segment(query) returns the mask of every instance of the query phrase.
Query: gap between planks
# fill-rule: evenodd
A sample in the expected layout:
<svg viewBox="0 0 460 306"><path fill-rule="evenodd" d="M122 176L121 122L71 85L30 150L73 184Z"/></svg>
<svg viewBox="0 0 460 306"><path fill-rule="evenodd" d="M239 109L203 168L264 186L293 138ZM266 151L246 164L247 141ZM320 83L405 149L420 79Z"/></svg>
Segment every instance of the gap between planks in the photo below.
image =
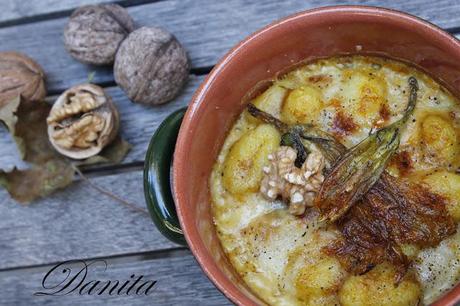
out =
<svg viewBox="0 0 460 306"><path fill-rule="evenodd" d="M50 20L69 16L79 6L66 9L50 12L40 13L35 15L13 18L8 20L0 21L0 28L12 27L16 26L21 25ZM132 0L128 1L124 0L120 0L118 1L113 1L103 2L100 4L117 4L123 7L130 7L139 5L150 4L158 2L167 1L165 0Z"/></svg>
<svg viewBox="0 0 460 306"><path fill-rule="evenodd" d="M236 44L243 38L256 30L280 18L299 11L327 5L348 4L356 4L354 0L299 0L283 1L269 0L256 2L241 0L218 2L207 0L196 1L192 0L169 0L155 3L133 6L128 8L137 26L160 25L175 34L180 41L188 51L192 61L192 66L199 67L213 65L229 49ZM84 82L95 67L81 64L71 58L62 46L62 31L67 21L66 16L49 20L10 27L0 28L0 35L4 43L0 48L2 50L16 50L31 55L46 71L48 78L48 90L56 92L60 90L64 90L74 84ZM458 12L460 5L454 5L451 0L441 0L435 3L426 0L414 0L407 2L387 3L388 7L411 13L422 17L445 28L456 27L460 25L460 18ZM94 80L98 82L113 81L113 75L110 67L98 67ZM374 5L382 5L382 0L362 0L359 4ZM74 3L87 3L94 0L68 0ZM77 4L62 6L67 9ZM44 44L48 48L41 48Z"/></svg>
<svg viewBox="0 0 460 306"><path fill-rule="evenodd" d="M214 67L214 65L211 66L195 67L190 68L189 74L192 76L203 76L209 74ZM46 99L49 101L53 101L65 90L59 89L52 89L47 92L48 96ZM94 84L104 88L109 87L113 87L117 86L116 82L113 80L111 81L95 82L91 82Z"/></svg>
<svg viewBox="0 0 460 306"><path fill-rule="evenodd" d="M0 28L13 27L15 26L27 24L61 18L70 16L73 11L79 7L72 7L70 8L56 11L41 13L34 15L21 17L17 18L13 18L8 20L0 21ZM101 4L117 4L121 6L126 8L130 7L167 1L168 0L117 0L115 1L102 2ZM456 26L454 27L449 27L443 29L453 35L460 33L460 26Z"/></svg>
<svg viewBox="0 0 460 306"><path fill-rule="evenodd" d="M139 160L137 161L132 161L125 163L116 164L102 165L87 166L82 168L82 172L89 177L95 177L99 176L110 175L132 171L136 171L143 170L144 166L144 160ZM209 66L207 67L192 68L190 72L193 75L200 76L204 76L208 74L212 70L214 66ZM56 99L56 95L55 97L46 98L49 101ZM101 84L95 84L104 87L106 87Z"/></svg>
<svg viewBox="0 0 460 306"><path fill-rule="evenodd" d="M143 166L143 154L135 154L124 163L119 165L107 165L95 166L85 169L85 173L93 177L100 176L110 175L110 174L141 170ZM142 4L154 3L159 2L161 7L167 1L153 0L136 0L131 2L117 1L115 2L127 7L139 6ZM209 72L212 68L212 66L205 66L203 62L202 67L192 68L191 73L193 75L198 75L203 76ZM104 87L110 87L116 84L112 81L114 80L105 82L101 80L103 82L95 82L95 83ZM460 27L451 27L445 29L452 33L460 32ZM176 103L184 105L190 97L190 93L181 98L182 102ZM53 91L48 92L52 95L57 95L62 92L56 87ZM136 142L137 139L128 139L128 141L134 141L134 144L138 150L139 145L139 141ZM144 135L148 134L149 138L153 133L153 129L146 132L144 130ZM143 138L142 146L145 147L147 142L143 143L148 138ZM71 10L62 10L62 12L70 14ZM192 86L187 90L191 91L196 89L196 87ZM47 13L35 15L38 16L46 16ZM169 105L161 111L169 110ZM178 101L172 101L170 105L176 102ZM176 106L170 108L173 111ZM53 17L52 20L59 17Z"/></svg>
<svg viewBox="0 0 460 306"><path fill-rule="evenodd" d="M227 306L231 304L213 285L202 272L193 256L184 252L183 256L170 258L161 258L150 260L127 262L119 264L107 261L107 267L100 261L88 261L87 264L94 263L88 270L83 282L83 276L78 279L84 283L98 280L102 282L109 280L116 283L141 276L143 280L156 281L155 288L147 295L131 293L113 294L79 294L78 288L73 292L69 292L73 286L67 288L67 292L62 292L57 296L34 296L34 292L43 291L43 279L47 271L17 271L17 273L0 273L0 285L2 292L0 299L0 305L48 305L52 306L71 305L86 305L90 306L101 305L125 305L142 306L151 304L168 306L173 305L183 306L190 305L217 306ZM67 269L74 270L74 277L83 266L80 261L66 265ZM48 280L47 292L62 289L64 284L58 288L53 286L59 279Z"/></svg>
<svg viewBox="0 0 460 306"><path fill-rule="evenodd" d="M89 262L104 259L109 265L116 264L120 264L137 261L143 261L159 259L181 257L193 255L187 247L176 247L174 248L144 252L134 253L128 253L117 255L104 256L98 257L78 258L66 260L65 261L83 260ZM0 269L0 274L4 276L9 274L28 273L46 272L52 267L63 262L61 261L57 262L54 262L42 264L4 268Z"/></svg>
<svg viewBox="0 0 460 306"><path fill-rule="evenodd" d="M83 166L79 169L89 178L111 175L143 170L145 150L150 138L153 134L156 128L162 121L168 115L179 108L187 105L193 93L206 75L191 75L189 82L179 97L173 101L157 107L148 107L149 115L152 121L139 123L141 129L145 131L140 133L137 129L133 119L133 114L143 111L141 105L132 105L132 103L117 86L104 87L113 98L119 109L119 110L126 115L121 117L122 125L126 128L121 130L122 137L133 144L133 147L124 160L119 164L104 164ZM1 151L4 154L0 160L0 168L9 171L15 166L21 169L26 168L27 164L20 159L14 143L10 136L2 140L0 145ZM51 95L46 98L47 102L51 104L56 100L58 95ZM203 67L201 72L205 73L211 70L213 67ZM6 136L7 131L2 128L0 135ZM136 134L138 138L133 138Z"/></svg>

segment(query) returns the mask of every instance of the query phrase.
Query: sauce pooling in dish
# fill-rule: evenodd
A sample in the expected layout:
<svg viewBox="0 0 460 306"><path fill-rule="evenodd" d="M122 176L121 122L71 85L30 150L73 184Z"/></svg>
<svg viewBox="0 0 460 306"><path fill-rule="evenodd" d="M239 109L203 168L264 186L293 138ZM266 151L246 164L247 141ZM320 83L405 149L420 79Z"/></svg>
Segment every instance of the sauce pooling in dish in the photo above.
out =
<svg viewBox="0 0 460 306"><path fill-rule="evenodd" d="M279 129L252 116L246 110L242 113L230 131L218 157L210 178L214 220L222 246L235 269L254 292L262 299L271 305L406 305L429 304L454 285L460 278L460 233L453 234L460 219L460 102L433 79L415 68L396 61L377 57L347 56L320 60L300 67L275 80L271 86L252 101L254 106L289 125L308 124L330 135L346 148L352 148L376 130L386 127L400 119L406 108L409 94L407 80L412 76L418 80L418 99L414 110L401 132L399 146L386 165L385 173L392 181L418 185L443 206L432 205L444 223L437 224L445 233L442 243L433 237L436 243L427 247L404 239L396 240L398 249L411 263L403 274L392 261L376 262L361 275L351 272L340 256L328 251L335 242L344 240L344 226L335 223L325 226L319 222L313 208L296 206L297 200L302 199L303 203L313 202L330 166L327 156L322 156L314 145L310 149L302 167L294 168L295 150L280 145L289 142ZM285 191L273 172L287 171L292 186ZM354 205L349 213L359 216L367 212ZM403 206L415 212L420 211L416 201ZM385 196L380 196L383 200L375 208L379 211L386 208ZM390 216L388 225L402 223ZM301 182L303 188L297 188L296 181ZM352 222L347 222L349 228L356 225ZM397 275L404 275L396 283ZM404 191L405 185L398 183Z"/></svg>

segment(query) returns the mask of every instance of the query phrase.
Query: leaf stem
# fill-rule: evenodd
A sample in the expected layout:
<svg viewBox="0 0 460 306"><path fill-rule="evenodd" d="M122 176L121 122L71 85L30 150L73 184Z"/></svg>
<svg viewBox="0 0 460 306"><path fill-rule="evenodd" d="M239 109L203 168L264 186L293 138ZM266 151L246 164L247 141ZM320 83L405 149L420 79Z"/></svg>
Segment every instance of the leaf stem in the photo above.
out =
<svg viewBox="0 0 460 306"><path fill-rule="evenodd" d="M87 177L82 173L78 167L72 164L72 166L76 173L92 188L100 193L105 195L113 199L131 209L140 212L144 214L149 215L148 211L139 207L136 205L132 203L125 200L109 191L102 188L95 184Z"/></svg>
<svg viewBox="0 0 460 306"><path fill-rule="evenodd" d="M254 104L250 103L246 106L248 111L252 116L261 120L266 123L271 124L273 125L283 133L287 133L289 130L289 126L285 123L269 114L257 108Z"/></svg>

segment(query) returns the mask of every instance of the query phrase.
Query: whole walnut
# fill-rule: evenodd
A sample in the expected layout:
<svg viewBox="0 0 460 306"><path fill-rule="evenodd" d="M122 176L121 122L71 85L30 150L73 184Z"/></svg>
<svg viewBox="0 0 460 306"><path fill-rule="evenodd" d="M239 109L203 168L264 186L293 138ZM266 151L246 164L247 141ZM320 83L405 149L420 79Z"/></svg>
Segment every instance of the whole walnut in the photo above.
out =
<svg viewBox="0 0 460 306"><path fill-rule="evenodd" d="M96 155L116 137L119 126L119 115L117 110L110 97L104 91L101 87L91 84L83 84L71 88L65 91L57 100L54 104L47 118L48 130L48 135L51 143L57 151L66 156L76 159L84 159Z"/></svg>
<svg viewBox="0 0 460 306"><path fill-rule="evenodd" d="M114 67L114 75L116 83L121 87L132 101L150 105L155 105L164 103L169 101L176 97L188 79L188 74L190 67L190 63L185 50L175 37L167 31L158 27L142 27L132 32L122 43L116 55Z"/></svg>
<svg viewBox="0 0 460 306"><path fill-rule="evenodd" d="M42 69L34 60L23 54L16 52L0 52L0 107L7 103L20 94L24 98L27 100L34 101L43 100L46 95L45 80L45 75Z"/></svg>
<svg viewBox="0 0 460 306"><path fill-rule="evenodd" d="M80 7L72 13L64 30L64 43L66 50L76 59L87 64L102 65L113 63L119 45L134 28L134 22L125 9L118 5L114 4L103 4L99 5L91 5Z"/></svg>

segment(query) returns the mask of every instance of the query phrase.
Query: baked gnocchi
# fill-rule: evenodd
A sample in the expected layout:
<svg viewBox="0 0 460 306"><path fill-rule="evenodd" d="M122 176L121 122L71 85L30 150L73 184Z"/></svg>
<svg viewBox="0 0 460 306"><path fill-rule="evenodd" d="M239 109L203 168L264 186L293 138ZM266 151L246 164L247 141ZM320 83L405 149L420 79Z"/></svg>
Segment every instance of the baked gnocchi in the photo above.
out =
<svg viewBox="0 0 460 306"><path fill-rule="evenodd" d="M293 202L301 196L313 202L317 189L328 174L323 160L319 159L297 170L291 165L288 169L285 162L295 160L276 155L278 163L269 160L284 145L296 146L295 139L287 137L283 130L256 118L245 109L230 130L213 168L210 180L210 189L213 202L212 211L217 232L223 248L236 271L256 295L271 305L428 305L460 280L460 264L456 264L460 248L460 234L451 235L439 244L425 249L414 243L403 241L398 245L401 255L414 263L400 280L397 267L388 261L372 266L362 275L350 272L340 258L325 252L327 246L344 238L336 223L325 227L311 206L301 217L290 214L286 202L287 197ZM330 135L347 149L358 144L375 130L388 126L400 119L406 108L409 94L407 82L410 75L418 79L418 99L414 110L401 130L400 144L386 168L385 173L404 182L419 184L431 192L425 196L441 201L453 222L460 222L460 103L450 92L424 73L403 63L385 58L365 56L343 56L309 62L275 78L271 86L249 102L285 124L312 127ZM274 201L261 192L261 187L275 189L277 197ZM318 145L305 145L305 154L321 151ZM297 149L296 163L301 154ZM445 262L435 259L444 258Z"/></svg>
<svg viewBox="0 0 460 306"><path fill-rule="evenodd" d="M253 130L242 136L231 148L225 162L222 179L223 183L227 190L233 194L241 194L247 192L253 192L258 189L262 176L262 168L267 162L267 155L272 152L279 146L280 138L279 132L273 127L264 123Z"/></svg>
<svg viewBox="0 0 460 306"><path fill-rule="evenodd" d="M311 86L303 86L290 91L282 105L281 112L281 119L285 122L291 124L303 123L305 124L310 123L310 124L314 123L318 120L320 112L323 107L323 103L320 91L316 88ZM305 108L305 105L309 105L309 108Z"/></svg>
<svg viewBox="0 0 460 306"><path fill-rule="evenodd" d="M363 275L352 276L347 279L342 286L338 294L340 302L343 306L363 306L368 305L393 306L418 305L421 289L419 284L413 275L408 275L397 285L394 284L395 271L393 267L387 264L383 264L378 266L369 272Z"/></svg>

